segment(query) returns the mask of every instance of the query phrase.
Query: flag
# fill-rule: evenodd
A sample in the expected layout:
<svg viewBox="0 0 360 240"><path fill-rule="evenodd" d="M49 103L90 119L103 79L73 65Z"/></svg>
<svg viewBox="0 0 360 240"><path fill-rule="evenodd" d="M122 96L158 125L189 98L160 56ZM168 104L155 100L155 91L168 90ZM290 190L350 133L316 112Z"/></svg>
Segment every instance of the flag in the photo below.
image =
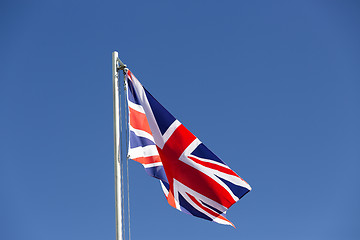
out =
<svg viewBox="0 0 360 240"><path fill-rule="evenodd" d="M128 157L142 164L148 174L160 180L161 185L169 204L176 209L194 216L222 224L233 225L225 216L227 209L252 189L250 186L213 153L195 136L173 116L147 91L128 69L126 73L127 83L127 94L129 117L129 142Z"/></svg>

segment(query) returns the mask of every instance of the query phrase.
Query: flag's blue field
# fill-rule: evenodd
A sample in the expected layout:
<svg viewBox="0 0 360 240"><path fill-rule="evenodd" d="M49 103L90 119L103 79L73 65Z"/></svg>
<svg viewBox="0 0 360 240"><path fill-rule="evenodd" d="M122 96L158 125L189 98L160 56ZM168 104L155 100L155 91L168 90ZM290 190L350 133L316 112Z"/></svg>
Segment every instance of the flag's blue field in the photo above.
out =
<svg viewBox="0 0 360 240"><path fill-rule="evenodd" d="M141 165L133 161L129 163L131 212L131 239L244 239L249 240L272 239L277 240L360 239L360 147L360 3L356 1L322 1L318 0L292 1L144 1L51 1L2 1L0 7L0 240L115 239L115 229L111 53L115 50L148 91L172 114L222 160L251 185L253 190L230 208L226 216L237 228L222 225L183 214L169 206L158 181L148 176Z"/></svg>

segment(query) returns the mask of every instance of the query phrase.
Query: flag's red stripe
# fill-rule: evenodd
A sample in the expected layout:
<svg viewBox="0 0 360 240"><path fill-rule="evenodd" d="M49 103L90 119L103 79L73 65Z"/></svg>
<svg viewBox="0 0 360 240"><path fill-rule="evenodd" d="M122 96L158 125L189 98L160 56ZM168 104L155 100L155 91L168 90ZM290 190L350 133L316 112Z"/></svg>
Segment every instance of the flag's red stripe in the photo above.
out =
<svg viewBox="0 0 360 240"><path fill-rule="evenodd" d="M203 161L197 159L197 158L191 156L187 157L189 158L195 162L203 166L216 170L223 172L227 174L232 175L238 177L239 177L235 172L228 168L220 166L219 165L207 162L203 162Z"/></svg>
<svg viewBox="0 0 360 240"><path fill-rule="evenodd" d="M149 164L154 163L161 162L161 159L159 155L155 155L157 156L141 157L137 158L133 159L133 160L138 162L142 164Z"/></svg>
<svg viewBox="0 0 360 240"><path fill-rule="evenodd" d="M144 131L150 134L152 134L148 123L147 118L145 114L137 111L129 107L130 123L131 126L136 129Z"/></svg>
<svg viewBox="0 0 360 240"><path fill-rule="evenodd" d="M132 74L130 70L128 70L127 73L129 79L132 80Z"/></svg>
<svg viewBox="0 0 360 240"><path fill-rule="evenodd" d="M178 159L185 150L196 138L191 132L182 125L180 125L174 132L165 144L166 145L162 149L168 153L166 154L171 154L174 158Z"/></svg>
<svg viewBox="0 0 360 240"><path fill-rule="evenodd" d="M169 205L175 208L176 208L175 200L172 189L170 192L169 190L169 193L167 197L167 202L168 200Z"/></svg>

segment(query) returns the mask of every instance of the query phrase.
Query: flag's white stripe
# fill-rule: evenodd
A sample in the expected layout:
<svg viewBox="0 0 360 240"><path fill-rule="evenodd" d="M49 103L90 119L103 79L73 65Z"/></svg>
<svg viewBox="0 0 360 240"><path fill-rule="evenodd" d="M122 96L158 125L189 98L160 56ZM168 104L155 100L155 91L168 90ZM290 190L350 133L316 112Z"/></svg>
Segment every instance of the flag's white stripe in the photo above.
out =
<svg viewBox="0 0 360 240"><path fill-rule="evenodd" d="M144 113L145 113L143 107L140 105L134 103L130 101L128 101L128 105L130 109L131 108L139 112Z"/></svg>
<svg viewBox="0 0 360 240"><path fill-rule="evenodd" d="M213 221L219 223L220 224L234 226L228 221L226 221L217 217L213 219Z"/></svg>
<svg viewBox="0 0 360 240"><path fill-rule="evenodd" d="M160 182L161 186L164 193L167 198L169 193L169 192L162 182L161 180Z"/></svg>
<svg viewBox="0 0 360 240"><path fill-rule="evenodd" d="M168 142L167 141L174 132L181 124L178 120L175 120L166 131L163 136L164 143Z"/></svg>
<svg viewBox="0 0 360 240"><path fill-rule="evenodd" d="M197 137L184 151L181 156L180 159L183 157L186 157L187 159L187 155L188 156L202 143Z"/></svg>
<svg viewBox="0 0 360 240"><path fill-rule="evenodd" d="M147 168L161 166L163 165L162 162L158 162L154 163L146 164L141 164L145 167L143 168Z"/></svg>
<svg viewBox="0 0 360 240"><path fill-rule="evenodd" d="M226 164L220 163L216 161L209 159L201 158L197 156L193 155L190 155L193 157L201 161L210 163L226 168L230 169Z"/></svg>
<svg viewBox="0 0 360 240"><path fill-rule="evenodd" d="M137 136L146 138L154 142L153 136L147 132L139 129L137 129L133 128L130 124L129 129L129 130L134 132Z"/></svg>
<svg viewBox="0 0 360 240"><path fill-rule="evenodd" d="M179 200L179 189L180 191L178 184L179 186L178 182L179 183L174 177L173 182L173 188L174 200L176 209L180 210L181 211Z"/></svg>
<svg viewBox="0 0 360 240"><path fill-rule="evenodd" d="M142 146L138 147L129 149L129 156L131 159L135 159L141 157L147 157L159 155L157 149L155 145L147 145L149 146L141 147Z"/></svg>
<svg viewBox="0 0 360 240"><path fill-rule="evenodd" d="M220 171L214 170L212 168L211 172L212 171L214 175L226 180L234 184L247 189L250 190L252 190L251 186L246 182L239 177L228 174L225 173Z"/></svg>
<svg viewBox="0 0 360 240"><path fill-rule="evenodd" d="M149 103L144 89L140 82L138 81L134 75L132 75L132 82L135 90L139 98L138 98L142 106L147 117L148 122L155 142L158 147L163 148L164 144L164 142L163 137L159 128L157 124L153 113Z"/></svg>

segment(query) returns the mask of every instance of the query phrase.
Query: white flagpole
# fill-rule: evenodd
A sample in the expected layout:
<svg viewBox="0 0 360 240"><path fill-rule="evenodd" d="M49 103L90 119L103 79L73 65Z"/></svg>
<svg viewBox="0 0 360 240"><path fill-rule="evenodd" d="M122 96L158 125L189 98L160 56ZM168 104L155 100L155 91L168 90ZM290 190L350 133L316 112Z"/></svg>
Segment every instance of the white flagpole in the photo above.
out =
<svg viewBox="0 0 360 240"><path fill-rule="evenodd" d="M113 89L113 103L114 125L114 166L115 188L115 204L116 226L116 240L123 240L123 230L122 201L122 191L121 186L122 188L121 163L120 130L120 124L119 119L120 121L121 114L119 110L119 99L120 95L119 88L119 75L118 71L121 69L119 65L123 65L118 56L118 52L114 51L112 54L112 67Z"/></svg>

